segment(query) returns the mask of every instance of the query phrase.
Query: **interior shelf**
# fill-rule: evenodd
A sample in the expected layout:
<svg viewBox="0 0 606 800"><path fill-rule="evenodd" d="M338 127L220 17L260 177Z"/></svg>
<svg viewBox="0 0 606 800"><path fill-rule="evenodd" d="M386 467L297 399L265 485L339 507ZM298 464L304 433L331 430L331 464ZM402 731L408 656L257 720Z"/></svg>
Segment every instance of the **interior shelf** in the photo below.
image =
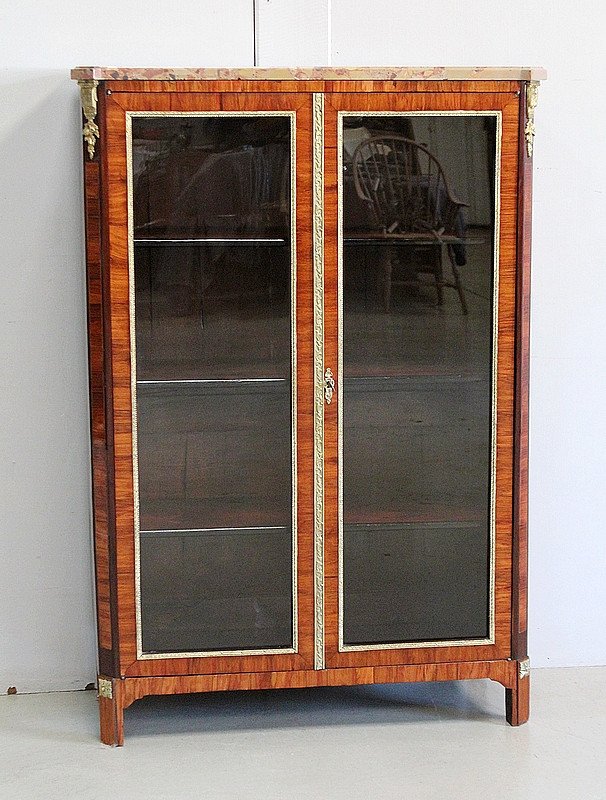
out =
<svg viewBox="0 0 606 800"><path fill-rule="evenodd" d="M384 511L378 511L363 509L346 511L344 515L344 526L352 528L366 528L370 529L379 527L393 529L422 527L449 528L474 527L485 525L487 521L487 514L478 512L477 508L470 508L442 507L436 506L427 511L412 507L408 510L403 509Z"/></svg>
<svg viewBox="0 0 606 800"><path fill-rule="evenodd" d="M216 395L228 397L266 395L277 396L288 393L290 389L290 379L273 377L271 378L222 378L194 379L138 380L136 384L138 398L142 398L199 397Z"/></svg>
<svg viewBox="0 0 606 800"><path fill-rule="evenodd" d="M146 531L146 535L152 535L159 531L170 531L177 535L181 535L183 531L196 531L202 528L218 531L249 531L253 530L275 532L290 531L292 522L290 508L284 501L269 497L256 504L249 499L232 498L220 500L195 500L147 499L142 507L140 524L141 532Z"/></svg>
<svg viewBox="0 0 606 800"><path fill-rule="evenodd" d="M147 237L145 238L135 238L134 243L136 247L177 247L214 246L244 247L248 246L281 247L289 243L285 238L277 237L202 237L180 238L155 238Z"/></svg>
<svg viewBox="0 0 606 800"><path fill-rule="evenodd" d="M287 382L287 378L269 377L250 377L248 378L198 378L170 379L152 379L136 380L137 387L158 387L167 385L186 388L202 385L244 385L248 386L252 384L282 384Z"/></svg>
<svg viewBox="0 0 606 800"><path fill-rule="evenodd" d="M447 384L470 384L487 385L491 382L488 377L474 372L421 369L403 367L395 368L393 372L385 374L384 368L364 367L358 370L350 365L344 377L344 386L348 389L359 389L365 391L390 390L405 390L410 386L421 389L424 385Z"/></svg>
<svg viewBox="0 0 606 800"><path fill-rule="evenodd" d="M275 533L287 531L291 530L286 526L273 526L267 525L265 526L233 527L193 528L140 530L140 534L147 538L154 537L175 537L224 535L225 533L236 534L267 533L265 532Z"/></svg>
<svg viewBox="0 0 606 800"><path fill-rule="evenodd" d="M424 384L448 383L459 384L466 383L487 385L491 382L488 376L473 371L418 368L412 365L408 366L394 367L389 371L380 366L375 367L366 365L359 367L349 365L343 380L347 389L376 390L403 389L412 384L419 388ZM290 377L281 377L275 373L271 374L255 373L251 368L245 375L226 372L210 377L199 377L199 371L172 376L158 377L156 371L148 368L141 372L145 376L136 381L137 386L142 388L173 384L174 388L201 385L231 385L276 384L290 383ZM284 374L288 372L288 365L284 365Z"/></svg>
<svg viewBox="0 0 606 800"><path fill-rule="evenodd" d="M489 379L476 375L459 373L445 374L439 373L420 372L416 373L393 375L371 374L344 375L344 384L347 390L353 390L373 392L394 390L398 391L405 390L409 387L421 388L426 384L489 384ZM147 378L136 381L137 388L142 390L166 387L185 390L189 388L204 387L230 390L240 388L252 388L256 386L262 390L280 389L284 384L290 383L290 378L273 377L234 377L192 378Z"/></svg>

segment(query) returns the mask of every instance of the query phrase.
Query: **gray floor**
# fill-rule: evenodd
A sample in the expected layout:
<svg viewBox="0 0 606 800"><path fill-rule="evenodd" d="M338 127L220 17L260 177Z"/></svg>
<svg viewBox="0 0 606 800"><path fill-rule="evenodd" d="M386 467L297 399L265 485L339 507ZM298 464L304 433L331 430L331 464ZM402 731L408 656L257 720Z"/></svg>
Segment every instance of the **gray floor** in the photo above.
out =
<svg viewBox="0 0 606 800"><path fill-rule="evenodd" d="M115 798L169 800L180 798L277 798L319 798L330 800L365 798L466 798L497 798L605 800L606 796L606 668L533 670L532 722L518 729L509 728L503 717L503 688L488 681L454 683L218 694L145 699L126 711L126 747L114 749L98 744L96 703L93 691L0 697L0 796L2 800Z"/></svg>

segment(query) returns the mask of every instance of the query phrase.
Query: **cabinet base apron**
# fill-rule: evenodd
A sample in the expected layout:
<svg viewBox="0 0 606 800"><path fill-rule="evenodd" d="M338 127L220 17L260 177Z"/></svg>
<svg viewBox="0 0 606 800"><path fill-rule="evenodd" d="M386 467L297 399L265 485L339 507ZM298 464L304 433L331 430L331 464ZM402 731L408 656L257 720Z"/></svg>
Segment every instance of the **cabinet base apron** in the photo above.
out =
<svg viewBox="0 0 606 800"><path fill-rule="evenodd" d="M517 726L527 722L529 715L529 696L530 680L528 661L498 660L489 661L442 663L419 665L362 667L354 668L232 674L111 678L99 675L100 736L104 744L121 746L124 742L124 710L134 702L146 696L258 689L305 688L309 687L483 679L492 679L505 687L506 719L510 725Z"/></svg>

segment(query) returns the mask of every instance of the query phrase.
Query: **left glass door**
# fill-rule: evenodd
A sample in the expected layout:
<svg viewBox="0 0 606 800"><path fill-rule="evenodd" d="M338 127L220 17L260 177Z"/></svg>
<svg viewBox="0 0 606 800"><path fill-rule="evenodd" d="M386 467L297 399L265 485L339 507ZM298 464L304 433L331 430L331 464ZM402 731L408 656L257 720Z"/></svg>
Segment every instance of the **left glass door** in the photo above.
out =
<svg viewBox="0 0 606 800"><path fill-rule="evenodd" d="M127 113L127 162L129 166L132 428L138 652L140 658L297 653L297 467L295 165L295 111L238 111Z"/></svg>

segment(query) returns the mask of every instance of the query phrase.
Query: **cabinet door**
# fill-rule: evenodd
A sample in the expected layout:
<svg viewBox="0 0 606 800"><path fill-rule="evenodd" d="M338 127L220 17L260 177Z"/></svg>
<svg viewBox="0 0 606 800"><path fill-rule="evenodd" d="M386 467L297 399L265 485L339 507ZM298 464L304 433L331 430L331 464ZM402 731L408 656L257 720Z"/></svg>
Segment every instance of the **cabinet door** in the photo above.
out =
<svg viewBox="0 0 606 800"><path fill-rule="evenodd" d="M336 385L333 401L325 407L326 664L331 667L483 659L509 656L511 616L513 370L518 98L514 93L337 94L327 99L325 112L326 162L326 317L324 366L334 374Z"/></svg>
<svg viewBox="0 0 606 800"><path fill-rule="evenodd" d="M165 94L112 91L106 100L113 389L116 462L116 499L120 657L122 674L141 675L300 669L310 665L313 643L304 619L311 620L312 545L311 524L312 460L311 456L312 350L309 219L310 102L309 95L242 94L234 91L203 94L177 92L173 86Z"/></svg>

